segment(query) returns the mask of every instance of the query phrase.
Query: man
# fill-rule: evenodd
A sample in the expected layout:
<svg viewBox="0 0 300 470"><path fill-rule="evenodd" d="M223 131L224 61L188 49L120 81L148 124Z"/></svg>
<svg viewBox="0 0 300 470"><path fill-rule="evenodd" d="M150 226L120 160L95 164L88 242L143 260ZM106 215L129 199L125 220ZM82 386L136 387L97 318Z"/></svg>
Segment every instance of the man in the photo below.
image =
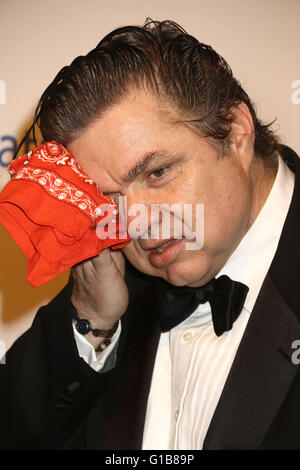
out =
<svg viewBox="0 0 300 470"><path fill-rule="evenodd" d="M297 426L299 411L297 392L300 385L297 362L292 360L293 344L300 336L299 313L300 300L296 275L299 257L297 248L300 168L297 155L290 148L280 145L271 131L258 120L249 98L233 76L226 62L208 46L199 43L173 22L148 22L143 28L129 27L113 32L85 57L80 57L59 73L40 99L40 126L45 140L55 139L68 147L87 174L91 175L104 194L126 196L128 208L138 203L149 209L151 205L189 204L194 210L189 229L196 226L197 203L204 205L204 245L192 250L187 249L187 238L177 238L174 229L177 215L170 210L172 233L168 239L136 238L120 252L103 251L99 256L74 267L72 279L60 294L48 305L40 309L31 328L13 346L7 355L7 364L2 369L2 397L1 441L4 448L115 449L227 449L300 448ZM218 333L210 301L204 301L173 326L177 303L166 305L172 326L166 329L160 311L164 298L159 296L157 278L163 279L169 286L199 288L224 275L247 287L238 317ZM116 328L111 344L102 352L95 353L103 339L89 331L82 335L76 330L80 319L88 320L94 329L107 330ZM150 234L153 220L148 216L145 232ZM76 310L76 320L72 319L72 303ZM128 223L135 217L128 212Z"/></svg>

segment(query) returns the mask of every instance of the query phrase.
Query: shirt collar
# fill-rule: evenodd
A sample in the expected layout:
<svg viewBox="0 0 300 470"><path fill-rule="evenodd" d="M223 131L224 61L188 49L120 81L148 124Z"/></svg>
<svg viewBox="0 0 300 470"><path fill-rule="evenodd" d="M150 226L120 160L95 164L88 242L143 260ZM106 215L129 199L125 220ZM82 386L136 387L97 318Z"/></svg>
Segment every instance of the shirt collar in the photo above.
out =
<svg viewBox="0 0 300 470"><path fill-rule="evenodd" d="M268 271L276 251L280 237L288 211L292 197L295 178L293 174L278 153L278 168L276 177L271 190L266 201L252 225L226 263L216 277L223 275L228 275L231 279L244 283L250 288L246 298L244 306L250 313L255 303L264 279Z"/></svg>

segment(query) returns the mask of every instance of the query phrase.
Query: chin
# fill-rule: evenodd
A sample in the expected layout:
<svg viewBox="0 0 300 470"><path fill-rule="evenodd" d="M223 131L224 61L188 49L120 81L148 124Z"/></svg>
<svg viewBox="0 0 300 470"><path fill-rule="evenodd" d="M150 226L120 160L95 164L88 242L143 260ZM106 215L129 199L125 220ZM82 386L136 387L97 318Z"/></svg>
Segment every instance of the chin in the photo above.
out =
<svg viewBox="0 0 300 470"><path fill-rule="evenodd" d="M212 272L210 264L204 259L200 260L195 258L188 261L187 260L176 262L167 267L165 273L162 277L168 282L173 285L178 286L183 286L198 287L204 285L214 276L210 273Z"/></svg>

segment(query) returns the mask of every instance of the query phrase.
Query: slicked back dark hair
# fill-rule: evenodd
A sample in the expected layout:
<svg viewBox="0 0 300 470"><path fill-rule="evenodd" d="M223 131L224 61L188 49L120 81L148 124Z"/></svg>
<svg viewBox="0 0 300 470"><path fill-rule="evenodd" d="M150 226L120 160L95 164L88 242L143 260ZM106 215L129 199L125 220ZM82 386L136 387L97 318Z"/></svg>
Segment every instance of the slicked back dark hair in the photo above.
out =
<svg viewBox="0 0 300 470"><path fill-rule="evenodd" d="M66 146L78 136L97 118L113 105L121 101L133 87L146 89L172 107L187 125L209 139L221 153L227 154L230 135L230 126L236 104L243 102L248 106L253 120L255 134L254 151L257 156L271 161L274 153L279 147L279 140L270 127L275 121L265 125L258 119L252 102L238 81L233 76L230 66L211 46L201 43L194 37L190 35L178 24L169 20L157 21L147 18L143 26L127 26L116 29L103 38L97 46L86 55L75 58L70 65L62 68L40 98L33 120L32 130L35 143L34 125L38 124L45 141L54 140Z"/></svg>

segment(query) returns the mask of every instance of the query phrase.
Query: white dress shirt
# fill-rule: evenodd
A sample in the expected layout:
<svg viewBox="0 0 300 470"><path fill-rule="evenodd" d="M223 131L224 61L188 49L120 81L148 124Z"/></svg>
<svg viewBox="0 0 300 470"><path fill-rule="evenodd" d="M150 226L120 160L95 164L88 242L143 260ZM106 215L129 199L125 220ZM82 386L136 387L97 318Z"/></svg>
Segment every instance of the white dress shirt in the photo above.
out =
<svg viewBox="0 0 300 470"><path fill-rule="evenodd" d="M294 187L294 174L279 156L278 170L273 186L265 203L252 225L222 269L216 277L226 274L232 279L246 284L249 289L242 311L231 330L218 337L214 333L211 317L210 303L202 304L183 322L168 332L161 334L154 367L148 402L144 429L142 449L171 450L193 450L202 449L204 439L221 394L254 305L275 253L290 204ZM74 329L76 341L80 355L96 370L100 370L119 337L121 329L120 324L111 344L104 352L97 355L89 342Z"/></svg>

